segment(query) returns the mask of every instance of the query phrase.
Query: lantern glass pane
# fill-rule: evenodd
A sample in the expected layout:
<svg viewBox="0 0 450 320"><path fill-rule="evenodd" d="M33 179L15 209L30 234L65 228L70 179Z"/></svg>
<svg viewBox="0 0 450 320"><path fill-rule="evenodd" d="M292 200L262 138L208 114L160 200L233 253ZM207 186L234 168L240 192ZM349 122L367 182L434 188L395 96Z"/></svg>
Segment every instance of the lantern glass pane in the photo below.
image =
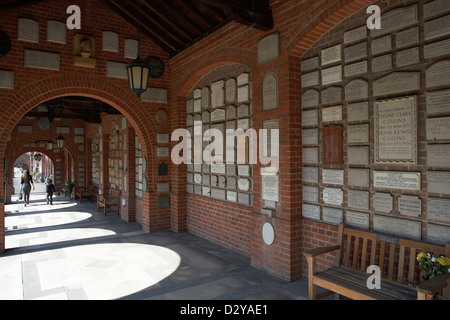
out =
<svg viewBox="0 0 450 320"><path fill-rule="evenodd" d="M142 75L142 67L140 66L133 66L132 68L132 72L133 84L134 88L132 89L139 89L142 87L142 83L141 79Z"/></svg>

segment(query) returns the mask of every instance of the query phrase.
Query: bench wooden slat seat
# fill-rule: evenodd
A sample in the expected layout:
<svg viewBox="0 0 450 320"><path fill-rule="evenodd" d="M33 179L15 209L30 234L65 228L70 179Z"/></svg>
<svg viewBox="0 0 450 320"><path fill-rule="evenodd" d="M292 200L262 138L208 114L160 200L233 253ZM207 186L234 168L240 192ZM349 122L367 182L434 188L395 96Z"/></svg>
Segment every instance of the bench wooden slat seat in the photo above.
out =
<svg viewBox="0 0 450 320"><path fill-rule="evenodd" d="M107 211L108 208L112 208L116 207L117 208L117 212L120 214L119 210L120 200L121 191L119 190L114 189L110 189L107 195L98 195L97 200L97 208L98 212L102 207L104 211L104 215L106 215Z"/></svg>
<svg viewBox="0 0 450 320"><path fill-rule="evenodd" d="M85 199L90 199L92 204L94 201L94 199L98 193L98 191L96 187L92 185L91 185L85 190L81 188L77 188L75 195L79 197L80 201L80 205L83 201L83 197Z"/></svg>
<svg viewBox="0 0 450 320"><path fill-rule="evenodd" d="M308 291L309 299L313 300L333 294L345 296L352 299L367 300L409 300L413 299L430 300L442 292L442 299L450 299L450 273L437 276L430 280L424 281L419 269L416 257L420 251L431 252L438 258L440 254L450 257L450 242L446 246L442 246L389 236L378 235L375 233L348 228L343 224L339 224L338 245L327 247L322 247L304 251L308 266ZM377 265L380 269L381 289L370 289L367 285L367 279L373 274L365 272L369 265ZM321 271L317 272L317 257L324 254L331 254L336 253L334 266ZM316 295L316 285L329 291Z"/></svg>

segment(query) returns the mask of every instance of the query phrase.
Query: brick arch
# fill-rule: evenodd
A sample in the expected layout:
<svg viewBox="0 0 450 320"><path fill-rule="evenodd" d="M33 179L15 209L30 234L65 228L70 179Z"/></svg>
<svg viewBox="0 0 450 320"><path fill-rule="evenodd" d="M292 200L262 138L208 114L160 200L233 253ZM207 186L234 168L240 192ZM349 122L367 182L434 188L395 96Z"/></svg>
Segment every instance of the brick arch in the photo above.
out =
<svg viewBox="0 0 450 320"><path fill-rule="evenodd" d="M303 16L303 19L299 19L297 24L291 28L292 32L287 39L286 51L290 54L300 57L307 51L325 34L338 24L355 13L365 8L377 0L331 0L322 0L320 1L314 1L315 10L311 9L312 12L306 16Z"/></svg>

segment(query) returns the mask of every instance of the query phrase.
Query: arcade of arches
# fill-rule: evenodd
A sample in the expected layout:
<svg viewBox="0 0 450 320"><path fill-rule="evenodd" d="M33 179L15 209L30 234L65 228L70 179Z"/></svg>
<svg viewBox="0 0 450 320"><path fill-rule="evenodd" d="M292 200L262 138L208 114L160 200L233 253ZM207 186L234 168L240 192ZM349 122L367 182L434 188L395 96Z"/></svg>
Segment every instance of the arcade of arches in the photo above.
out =
<svg viewBox="0 0 450 320"><path fill-rule="evenodd" d="M422 241L443 244L450 241L450 216L447 209L450 198L449 80L450 76L450 7L447 0L307 0L268 0L272 23L259 28L231 19L183 45L181 40L189 37L189 27L171 26L180 34L170 33L152 39L151 27L145 28L140 40L141 56L157 56L165 66L163 76L149 79L147 91L139 98L129 90L125 65L135 60L137 32L135 24L101 0L74 0L81 10L81 29L67 29L66 0L13 1L1 11L0 30L11 40L11 49L0 57L0 171L5 172L0 178L0 251L5 251L5 205L14 193L12 174L16 160L26 152L44 153L52 164L55 185L58 190L70 180L78 191L94 186L104 195L113 189L121 191L119 214L125 221L136 221L147 231L169 230L193 233L250 257L252 265L284 279L297 280L307 273L307 266L302 256L303 249L336 244L338 223L343 221L355 227L405 236ZM180 127L194 133L195 121L202 123L202 130L279 128L279 151L270 155L278 159L279 168L275 181L267 178L265 165L261 163L214 165L199 164L175 165L169 155L179 141L171 141L171 133ZM394 101L402 101L403 118L393 114L393 126L408 120L407 130L390 135L398 140L384 141L389 135L377 120L387 115L374 107L383 105L400 108ZM368 31L366 7L375 3L387 17L383 31ZM330 153L326 142L331 128L338 131L338 151ZM45 141L65 138L64 148L47 150ZM80 57L80 39L90 39L90 56ZM398 186L391 189L383 174L396 173ZM405 186L409 172L420 177ZM187 1L205 10L204 1ZM332 265L332 257L327 256L321 264ZM191 11L186 20L201 16Z"/></svg>

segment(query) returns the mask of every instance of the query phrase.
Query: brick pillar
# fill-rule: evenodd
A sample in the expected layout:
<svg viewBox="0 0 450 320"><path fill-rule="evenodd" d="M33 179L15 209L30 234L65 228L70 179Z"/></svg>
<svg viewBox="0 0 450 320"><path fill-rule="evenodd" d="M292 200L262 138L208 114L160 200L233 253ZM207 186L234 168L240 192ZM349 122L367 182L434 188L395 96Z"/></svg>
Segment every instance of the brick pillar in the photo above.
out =
<svg viewBox="0 0 450 320"><path fill-rule="evenodd" d="M123 219L129 222L136 221L136 196L135 183L136 179L135 160L135 131L133 127L127 122L127 128L121 131L124 138L123 143L123 173L122 182L123 180L122 191L122 199L125 199L126 203L125 207L121 207L121 215ZM126 175L126 183L124 178ZM124 162L126 157L126 163Z"/></svg>
<svg viewBox="0 0 450 320"><path fill-rule="evenodd" d="M101 136L101 140L99 144L101 147L100 155L101 159L100 168L99 168L101 180L100 183L99 190L101 190L102 194L107 194L109 190L109 138L109 134L103 132ZM104 131L104 126L103 129Z"/></svg>

